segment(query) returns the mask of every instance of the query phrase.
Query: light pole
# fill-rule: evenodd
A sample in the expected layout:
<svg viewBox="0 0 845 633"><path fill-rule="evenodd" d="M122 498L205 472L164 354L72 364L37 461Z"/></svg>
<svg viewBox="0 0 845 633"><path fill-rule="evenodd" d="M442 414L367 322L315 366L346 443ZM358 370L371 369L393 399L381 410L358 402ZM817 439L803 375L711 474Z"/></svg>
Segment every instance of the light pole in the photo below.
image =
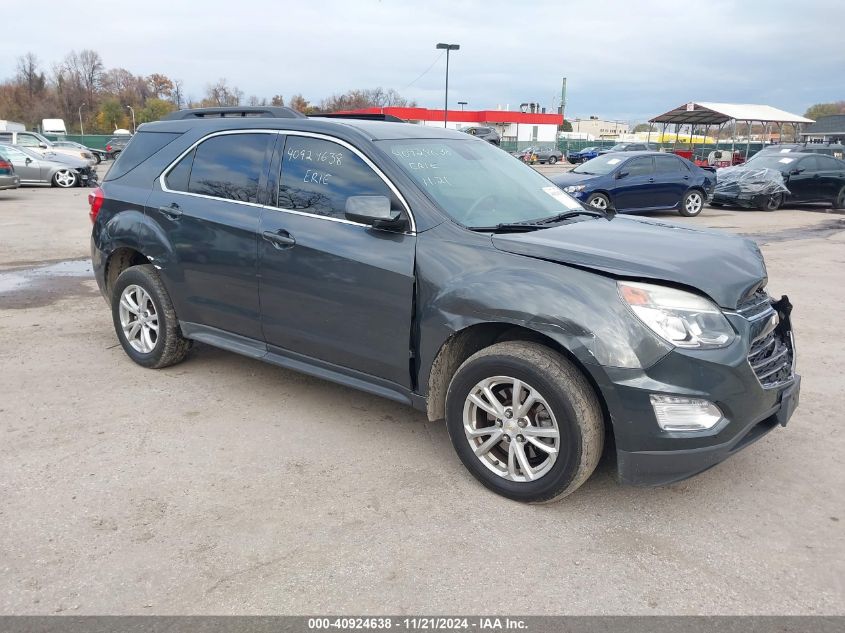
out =
<svg viewBox="0 0 845 633"><path fill-rule="evenodd" d="M464 101L459 101L457 103L461 106L461 110L463 113L464 109L464 106L468 104L468 102Z"/></svg>
<svg viewBox="0 0 845 633"><path fill-rule="evenodd" d="M444 128L447 127L448 115L448 89L449 67L449 55L451 50L460 50L460 44L437 43L436 49L446 50L447 59L446 62L446 81L445 88L444 111Z"/></svg>
<svg viewBox="0 0 845 633"><path fill-rule="evenodd" d="M130 110L132 117L133 131L133 135L136 131L136 129L135 116L134 109L130 105L126 105L126 108Z"/></svg>
<svg viewBox="0 0 845 633"><path fill-rule="evenodd" d="M81 111L82 107L88 105L84 102L79 106L78 110L78 114L80 126L80 134L82 141L83 145L84 143L84 131L83 127Z"/></svg>

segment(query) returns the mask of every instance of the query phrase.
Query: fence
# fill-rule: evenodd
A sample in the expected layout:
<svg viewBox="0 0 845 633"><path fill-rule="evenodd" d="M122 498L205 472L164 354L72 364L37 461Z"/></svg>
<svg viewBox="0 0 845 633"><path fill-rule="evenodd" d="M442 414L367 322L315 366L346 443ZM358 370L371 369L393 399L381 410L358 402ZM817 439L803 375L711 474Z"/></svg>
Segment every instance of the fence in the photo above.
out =
<svg viewBox="0 0 845 633"><path fill-rule="evenodd" d="M576 152L589 147L597 147L601 149L609 149L619 142L614 140L597 140L593 141L569 139L559 139L555 142L522 141L502 140L500 147L506 151L511 152L523 150L529 147L544 147L555 146L565 155L571 152ZM709 152L716 150L730 150L733 144L729 139L720 141L716 144L700 144L692 145L680 142L675 145L669 142L661 144L652 142L652 146L659 150L670 152L674 149L685 151L693 150L695 155L701 158L706 157ZM759 142L749 144L748 150L749 157L761 150L766 144ZM747 146L745 142L735 140L733 147L744 154Z"/></svg>
<svg viewBox="0 0 845 633"><path fill-rule="evenodd" d="M43 135L50 140L63 140L77 142L93 149L99 149L104 150L108 140L114 137L114 135L92 135L94 134L76 135L71 134L65 135L49 135Z"/></svg>

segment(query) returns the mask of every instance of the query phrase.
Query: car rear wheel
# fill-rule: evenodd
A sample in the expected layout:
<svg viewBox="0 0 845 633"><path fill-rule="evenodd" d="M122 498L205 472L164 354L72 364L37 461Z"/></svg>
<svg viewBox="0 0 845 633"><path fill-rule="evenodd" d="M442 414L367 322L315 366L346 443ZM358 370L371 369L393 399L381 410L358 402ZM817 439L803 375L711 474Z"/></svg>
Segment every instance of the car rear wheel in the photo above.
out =
<svg viewBox="0 0 845 633"><path fill-rule="evenodd" d="M845 185L839 191L836 197L833 202L833 209L845 209Z"/></svg>
<svg viewBox="0 0 845 633"><path fill-rule="evenodd" d="M53 186L64 188L73 188L78 182L78 177L75 171L68 169L60 169L53 175L52 182Z"/></svg>
<svg viewBox="0 0 845 633"><path fill-rule="evenodd" d="M689 217L694 217L700 214L704 205L704 196L699 190L691 190L686 193L681 201L679 212L682 216Z"/></svg>
<svg viewBox="0 0 845 633"><path fill-rule="evenodd" d="M591 387L581 372L558 353L540 344L522 341L508 341L493 345L473 355L458 368L449 386L446 403L446 421L452 444L466 468L484 485L498 494L523 502L549 502L570 494L586 481L597 465L603 448L604 428L600 405Z"/></svg>
<svg viewBox="0 0 845 633"><path fill-rule="evenodd" d="M598 193L590 195L587 201L587 205L603 211L607 210L610 205L609 198L603 194Z"/></svg>
<svg viewBox="0 0 845 633"><path fill-rule="evenodd" d="M552 155L548 158L548 161L547 161L549 165L554 165L557 161L557 160L556 156Z"/></svg>
<svg viewBox="0 0 845 633"><path fill-rule="evenodd" d="M121 150L115 150L112 154L112 158L116 160L120 154L121 152Z"/></svg>
<svg viewBox="0 0 845 633"><path fill-rule="evenodd" d="M121 345L128 356L138 364L148 368L161 368L183 361L192 343L183 337L171 301L153 265L132 266L121 273L114 286L111 299L114 326Z"/></svg>
<svg viewBox="0 0 845 633"><path fill-rule="evenodd" d="M783 204L783 193L775 193L764 198L758 205L758 209L765 211L775 211Z"/></svg>

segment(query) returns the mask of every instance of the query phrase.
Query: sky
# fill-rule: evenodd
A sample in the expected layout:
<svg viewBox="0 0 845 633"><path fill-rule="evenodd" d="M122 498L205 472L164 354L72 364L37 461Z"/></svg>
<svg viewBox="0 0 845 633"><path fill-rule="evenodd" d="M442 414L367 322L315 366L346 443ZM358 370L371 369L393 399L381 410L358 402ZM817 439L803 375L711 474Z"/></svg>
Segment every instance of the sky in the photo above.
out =
<svg viewBox="0 0 845 633"><path fill-rule="evenodd" d="M208 85L222 77L248 95L267 97L300 93L312 102L354 88L390 87L424 107L443 107L446 58L435 47L436 42L459 43L462 48L450 55L449 82L450 109L467 100L467 109L517 108L522 102L538 102L551 111L559 107L562 77L567 77L566 118L597 117L640 122L690 101L769 104L801 115L811 104L845 99L845 0L712 0L693 2L654 0L424 0L320 0L316 2L232 0L112 2L102 0L81 11L48 9L59 2L39 2L37 28L5 29L0 44L0 80L14 75L17 56L32 51L47 71L71 50L97 49L108 68L121 67L141 76L157 72L182 80L186 96L201 99ZM17 3L3 10L9 22L33 23L30 5Z"/></svg>

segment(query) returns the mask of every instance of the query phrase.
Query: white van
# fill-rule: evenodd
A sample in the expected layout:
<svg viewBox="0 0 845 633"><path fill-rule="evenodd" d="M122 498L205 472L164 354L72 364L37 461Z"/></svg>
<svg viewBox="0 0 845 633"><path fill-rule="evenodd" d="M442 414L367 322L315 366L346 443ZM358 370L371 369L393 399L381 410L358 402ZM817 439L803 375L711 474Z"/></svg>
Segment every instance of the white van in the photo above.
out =
<svg viewBox="0 0 845 633"><path fill-rule="evenodd" d="M42 134L67 135L67 130L63 119L42 119Z"/></svg>
<svg viewBox="0 0 845 633"><path fill-rule="evenodd" d="M4 120L0 120L0 131L10 131L26 131L25 124L16 122Z"/></svg>

